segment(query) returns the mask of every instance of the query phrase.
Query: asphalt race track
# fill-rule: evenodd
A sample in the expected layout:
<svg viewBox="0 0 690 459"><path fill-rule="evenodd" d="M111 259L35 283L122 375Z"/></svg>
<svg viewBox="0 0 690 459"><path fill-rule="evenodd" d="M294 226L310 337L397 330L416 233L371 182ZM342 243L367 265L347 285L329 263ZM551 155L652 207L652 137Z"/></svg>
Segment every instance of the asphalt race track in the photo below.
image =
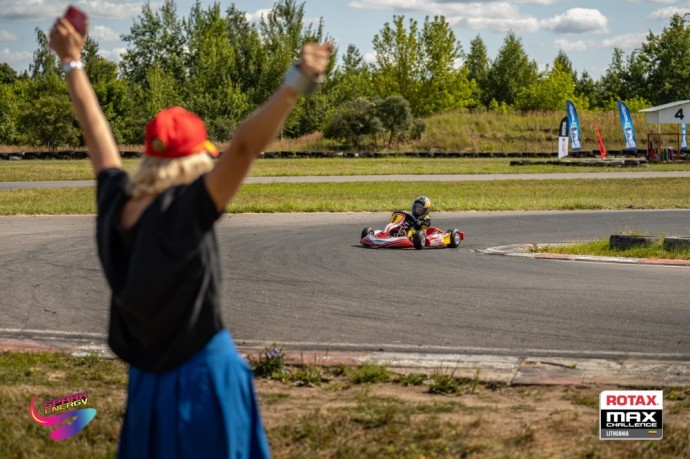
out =
<svg viewBox="0 0 690 459"><path fill-rule="evenodd" d="M614 232L631 230L686 237L690 232L690 210L567 212L432 213L432 224L444 228L457 227L467 235L459 249L398 250L362 248L357 244L362 227L382 228L388 219L388 213L350 214L289 214L224 216L217 226L222 255L224 318L239 343L278 343L304 347L330 345L334 349L381 349L389 351L464 352L526 356L531 354L610 358L636 356L664 360L690 360L690 267L655 266L529 259L477 253L478 249L514 243L563 242L607 237ZM23 330L102 338L107 330L108 292L95 253L93 216L61 216L53 217L0 217L0 331Z"/></svg>

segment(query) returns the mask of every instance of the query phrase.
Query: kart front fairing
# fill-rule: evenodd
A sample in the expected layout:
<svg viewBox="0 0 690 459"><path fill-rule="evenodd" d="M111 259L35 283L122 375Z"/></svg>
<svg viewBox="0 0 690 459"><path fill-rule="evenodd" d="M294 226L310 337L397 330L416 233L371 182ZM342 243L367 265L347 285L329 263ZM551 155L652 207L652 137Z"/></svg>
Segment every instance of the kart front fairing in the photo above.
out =
<svg viewBox="0 0 690 459"><path fill-rule="evenodd" d="M414 248L413 237L416 231L414 224L409 223L417 221L409 212L399 211L395 211L384 229L380 231L371 230L361 238L360 242L364 247L385 248ZM430 227L425 229L425 247L433 247L446 246L450 245L450 234L447 232L435 227Z"/></svg>

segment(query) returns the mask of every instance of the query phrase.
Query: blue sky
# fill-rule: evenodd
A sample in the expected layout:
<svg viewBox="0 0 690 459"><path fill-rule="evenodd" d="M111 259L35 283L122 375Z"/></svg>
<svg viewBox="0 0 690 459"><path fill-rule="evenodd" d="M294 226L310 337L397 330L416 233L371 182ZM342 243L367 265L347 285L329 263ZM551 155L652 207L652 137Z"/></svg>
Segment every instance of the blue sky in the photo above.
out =
<svg viewBox="0 0 690 459"><path fill-rule="evenodd" d="M373 56L372 38L395 14L423 21L425 16L444 15L451 25L464 50L469 51L470 41L479 34L487 46L489 57L493 59L502 45L507 32L512 30L521 39L528 56L536 61L541 68L552 63L559 50L565 50L579 74L584 70L597 79L611 62L614 47L621 48L627 55L644 41L649 31L658 34L668 25L673 12L690 13L690 0L664 0L526 0L504 1L478 0L305 0L305 15L308 20L323 18L326 31L342 50L354 43L369 60ZM19 71L27 69L36 46L34 28L49 29L55 17L61 15L69 2L52 0L0 0L0 61L6 62ZM120 41L120 35L128 33L133 19L140 14L143 2L131 0L72 0L74 4L91 15L91 34L99 43L103 56L116 62L126 46ZM254 19L274 4L274 0L219 1L223 10L232 3ZM177 0L178 15L185 16L189 14L193 0ZM204 0L201 5L206 6L216 2ZM162 2L150 1L154 8Z"/></svg>

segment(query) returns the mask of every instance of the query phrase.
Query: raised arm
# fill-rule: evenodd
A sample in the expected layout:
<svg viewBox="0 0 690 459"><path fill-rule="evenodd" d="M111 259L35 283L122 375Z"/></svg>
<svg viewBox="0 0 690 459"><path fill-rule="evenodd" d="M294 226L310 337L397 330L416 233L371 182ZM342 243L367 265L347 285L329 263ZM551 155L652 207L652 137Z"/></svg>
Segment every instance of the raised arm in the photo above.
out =
<svg viewBox="0 0 690 459"><path fill-rule="evenodd" d="M81 53L84 43L86 32L82 35L65 18L59 18L51 31L49 45L57 54L62 63L71 100L79 124L82 130L93 169L96 176L102 170L108 168L122 168L122 162L111 129L99 104L95 93L81 62Z"/></svg>
<svg viewBox="0 0 690 459"><path fill-rule="evenodd" d="M255 159L262 153L264 149L277 135L294 106L296 102L300 92L288 85L283 85L256 111L239 125L233 135L230 143L212 171L206 175L206 187L218 210L222 211L236 193ZM306 44L302 50L299 64L299 68L303 75L310 79L314 79L326 72L332 49L332 44Z"/></svg>

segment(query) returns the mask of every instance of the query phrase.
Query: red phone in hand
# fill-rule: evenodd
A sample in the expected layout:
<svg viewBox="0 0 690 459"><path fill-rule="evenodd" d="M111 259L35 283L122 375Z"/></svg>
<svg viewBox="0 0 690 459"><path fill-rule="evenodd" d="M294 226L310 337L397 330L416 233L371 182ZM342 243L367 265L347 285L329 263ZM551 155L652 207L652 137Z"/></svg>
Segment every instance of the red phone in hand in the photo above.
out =
<svg viewBox="0 0 690 459"><path fill-rule="evenodd" d="M85 30L86 24L87 15L82 11L75 7L70 5L65 12L64 16L75 28L79 33L83 34Z"/></svg>

